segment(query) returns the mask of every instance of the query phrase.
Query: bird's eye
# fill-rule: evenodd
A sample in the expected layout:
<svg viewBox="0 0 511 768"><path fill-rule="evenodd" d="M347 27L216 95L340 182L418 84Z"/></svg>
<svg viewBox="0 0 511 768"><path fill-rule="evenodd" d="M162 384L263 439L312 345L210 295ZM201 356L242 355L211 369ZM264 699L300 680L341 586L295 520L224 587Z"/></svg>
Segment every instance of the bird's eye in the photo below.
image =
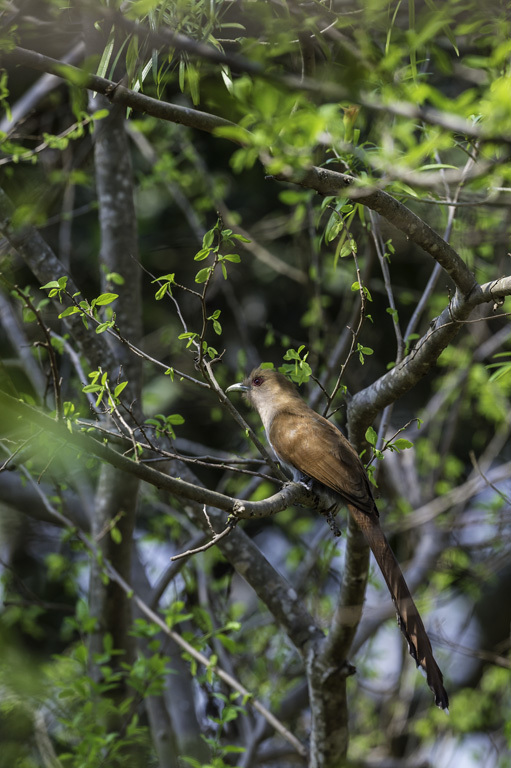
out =
<svg viewBox="0 0 511 768"><path fill-rule="evenodd" d="M254 379L252 383L254 387L255 385L256 387L261 386L261 385L264 381L264 378L260 376L259 376L255 378Z"/></svg>

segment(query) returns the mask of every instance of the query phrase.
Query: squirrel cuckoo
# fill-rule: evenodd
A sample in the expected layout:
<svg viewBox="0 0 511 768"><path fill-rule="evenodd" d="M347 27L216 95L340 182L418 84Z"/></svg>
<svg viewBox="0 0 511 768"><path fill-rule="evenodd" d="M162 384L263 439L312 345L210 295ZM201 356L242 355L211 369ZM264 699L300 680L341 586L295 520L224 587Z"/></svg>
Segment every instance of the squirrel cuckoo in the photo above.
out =
<svg viewBox="0 0 511 768"><path fill-rule="evenodd" d="M260 415L269 443L278 460L290 470L295 481L304 483L310 489L325 492L335 506L345 503L366 538L386 582L397 612L398 624L407 641L410 653L416 662L424 671L429 685L434 694L437 706L447 710L448 697L443 684L443 676L435 660L430 641L396 558L380 526L379 515L365 470L358 453L340 431L333 424L310 408L301 397L293 383L276 370L256 368L245 381L228 387L227 391L241 391Z"/></svg>

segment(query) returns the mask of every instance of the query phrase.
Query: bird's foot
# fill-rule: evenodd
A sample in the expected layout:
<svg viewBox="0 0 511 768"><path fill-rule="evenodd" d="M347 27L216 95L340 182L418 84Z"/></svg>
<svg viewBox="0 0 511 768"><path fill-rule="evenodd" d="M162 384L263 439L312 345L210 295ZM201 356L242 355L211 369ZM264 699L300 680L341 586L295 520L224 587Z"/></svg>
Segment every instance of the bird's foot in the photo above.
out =
<svg viewBox="0 0 511 768"><path fill-rule="evenodd" d="M313 482L315 482L311 479L313 478L301 477L296 480L296 482L304 487L307 491L312 492L313 492Z"/></svg>
<svg viewBox="0 0 511 768"><path fill-rule="evenodd" d="M338 506L337 504L334 504L329 507L321 511L321 513L325 518L328 523L330 528L332 532L335 537L340 537L342 534L340 529L337 524L335 519Z"/></svg>

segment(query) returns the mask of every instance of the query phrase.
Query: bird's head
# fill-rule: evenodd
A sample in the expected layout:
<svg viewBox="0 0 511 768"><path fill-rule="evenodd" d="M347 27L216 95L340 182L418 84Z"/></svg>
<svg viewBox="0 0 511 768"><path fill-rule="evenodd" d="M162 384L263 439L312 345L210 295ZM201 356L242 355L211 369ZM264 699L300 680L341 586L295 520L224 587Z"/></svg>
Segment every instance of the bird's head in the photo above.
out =
<svg viewBox="0 0 511 768"><path fill-rule="evenodd" d="M252 371L250 375L243 381L229 386L226 391L239 391L243 393L251 405L259 411L260 413L268 407L270 403L275 405L284 398L295 397L299 397L298 393L293 383L282 374L275 370L258 367Z"/></svg>

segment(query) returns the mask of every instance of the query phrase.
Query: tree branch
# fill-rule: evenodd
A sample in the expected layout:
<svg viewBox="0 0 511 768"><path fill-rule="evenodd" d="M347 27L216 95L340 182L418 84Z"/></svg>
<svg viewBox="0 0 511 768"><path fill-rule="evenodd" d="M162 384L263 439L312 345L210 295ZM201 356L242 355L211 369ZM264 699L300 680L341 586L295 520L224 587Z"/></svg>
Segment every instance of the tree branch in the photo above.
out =
<svg viewBox="0 0 511 768"><path fill-rule="evenodd" d="M205 131L210 132L221 126L233 126L232 122L223 118L200 111L158 100L127 88L120 84L96 75L91 74L84 70L28 49L17 47L4 58L24 66L40 71L50 73L77 85L107 96L111 103L129 107L138 112L145 113L157 118Z"/></svg>
<svg viewBox="0 0 511 768"><path fill-rule="evenodd" d="M383 190L367 188L359 185L355 177L327 169L314 166L299 179L284 173L274 178L295 183L307 188L316 190L321 195L347 197L370 208L380 214L410 239L433 257L451 277L456 286L464 296L470 296L473 291L478 289L475 277L455 250L439 234L408 208Z"/></svg>
<svg viewBox="0 0 511 768"><path fill-rule="evenodd" d="M121 454L87 434L75 431L69 432L65 426L36 409L0 390L0 404L5 410L3 429L7 429L7 422L11 422L12 427L16 426L17 419L35 424L43 428L45 432L61 441L63 447L67 445L93 456L158 488L165 489L179 497L203 504L207 504L234 515L238 519L251 519L271 516L295 503L313 507L317 501L316 497L298 483L286 483L283 488L272 496L260 501L238 500L228 496L171 476L150 467L146 464L135 461Z"/></svg>
<svg viewBox="0 0 511 768"><path fill-rule="evenodd" d="M511 295L511 276L507 276L480 286L476 283L471 296L464 299L457 290L453 299L440 315L432 321L426 334L419 340L404 360L369 386L355 394L348 405L348 417L352 442L361 445L365 431L380 410L392 403L407 392L424 376L428 373L442 352L456 335L475 307L484 303L493 302L495 307L499 306L505 297Z"/></svg>

